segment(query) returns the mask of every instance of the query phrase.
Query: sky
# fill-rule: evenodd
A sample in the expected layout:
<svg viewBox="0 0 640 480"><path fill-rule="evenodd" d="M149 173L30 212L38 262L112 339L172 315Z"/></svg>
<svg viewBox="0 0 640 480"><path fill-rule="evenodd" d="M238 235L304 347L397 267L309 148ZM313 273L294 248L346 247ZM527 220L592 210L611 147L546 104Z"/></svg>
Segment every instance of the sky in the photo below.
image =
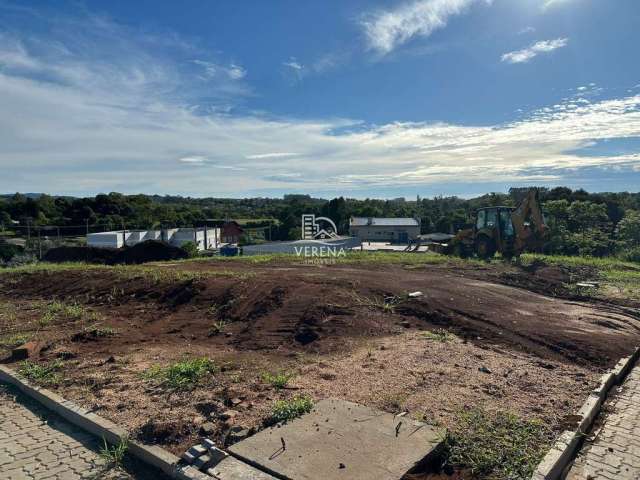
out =
<svg viewBox="0 0 640 480"><path fill-rule="evenodd" d="M473 196L489 192L506 192L510 186L566 186L594 191L640 191L640 3L636 0L393 0L164 1L154 0L55 1L0 1L0 192L40 192L78 196L109 192L186 195L196 197L277 197L294 192L320 197L385 198L445 195Z"/></svg>

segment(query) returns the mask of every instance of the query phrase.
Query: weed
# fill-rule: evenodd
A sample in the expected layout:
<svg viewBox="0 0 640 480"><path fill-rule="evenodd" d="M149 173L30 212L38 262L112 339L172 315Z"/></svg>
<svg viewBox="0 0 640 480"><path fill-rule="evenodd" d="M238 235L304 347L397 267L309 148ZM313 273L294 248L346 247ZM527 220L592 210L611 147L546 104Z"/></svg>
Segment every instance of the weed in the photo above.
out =
<svg viewBox="0 0 640 480"><path fill-rule="evenodd" d="M308 396L297 396L290 400L281 400L276 402L273 408L270 416L266 421L266 425L272 425L281 422L287 422L311 411L313 407L313 400Z"/></svg>
<svg viewBox="0 0 640 480"><path fill-rule="evenodd" d="M31 334L21 333L14 333L3 336L0 340L0 347L7 348L13 348L17 346L21 345L27 342L32 338Z"/></svg>
<svg viewBox="0 0 640 480"><path fill-rule="evenodd" d="M128 439L124 438L120 438L117 444L113 445L108 445L105 438L103 436L103 448L100 450L99 454L105 463L107 468L120 468L121 466L128 448Z"/></svg>
<svg viewBox="0 0 640 480"><path fill-rule="evenodd" d="M216 321L209 331L208 335L213 336L221 334L224 330L227 324L226 320L221 319L217 321Z"/></svg>
<svg viewBox="0 0 640 480"><path fill-rule="evenodd" d="M444 343L450 342L456 338L456 337L445 329L439 328L432 331L421 332L421 335L423 338Z"/></svg>
<svg viewBox="0 0 640 480"><path fill-rule="evenodd" d="M38 325L43 328L48 326L49 325L55 320L56 316L52 313L48 311L47 311L42 314L38 320Z"/></svg>
<svg viewBox="0 0 640 480"><path fill-rule="evenodd" d="M177 362L166 367L156 366L153 367L143 374L143 377L149 380L157 381L159 386L166 387L173 390L187 390L195 387L196 383L209 374L215 373L216 369L214 362L207 358L203 357Z"/></svg>
<svg viewBox="0 0 640 480"><path fill-rule="evenodd" d="M394 313L396 306L403 302L405 298L399 296L379 297L372 296L372 297L363 296L354 291L350 294L356 305L368 308L372 310L379 310L385 313Z"/></svg>
<svg viewBox="0 0 640 480"><path fill-rule="evenodd" d="M482 477L520 479L527 479L531 477L535 468L544 456L553 439L551 429L539 420L525 420L506 412L489 413L478 408L461 413L457 427L447 432L444 442L444 462L446 467L468 470L473 477Z"/></svg>
<svg viewBox="0 0 640 480"><path fill-rule="evenodd" d="M47 364L38 364L27 360L27 361L22 362L18 370L19 374L28 379L38 384L48 386L54 386L59 384L63 379L62 375L59 371L62 367L62 362L58 360Z"/></svg>
<svg viewBox="0 0 640 480"><path fill-rule="evenodd" d="M386 411L393 413L401 413L404 409L404 405L407 399L406 395L398 393L390 393L386 394L383 394L378 403L381 408Z"/></svg>
<svg viewBox="0 0 640 480"><path fill-rule="evenodd" d="M294 373L281 372L273 374L269 372L264 372L261 376L262 380L277 389L281 389L285 388L290 380L295 377Z"/></svg>
<svg viewBox="0 0 640 480"><path fill-rule="evenodd" d="M87 327L83 331L84 333L92 337L97 338L109 337L115 335L116 330L109 326L104 326L95 325Z"/></svg>

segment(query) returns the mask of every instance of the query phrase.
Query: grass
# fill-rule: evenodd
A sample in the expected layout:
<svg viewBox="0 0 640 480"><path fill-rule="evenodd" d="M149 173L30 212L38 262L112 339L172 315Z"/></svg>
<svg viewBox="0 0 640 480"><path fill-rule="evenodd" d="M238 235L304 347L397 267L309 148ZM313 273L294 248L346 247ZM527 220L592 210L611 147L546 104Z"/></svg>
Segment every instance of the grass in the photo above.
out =
<svg viewBox="0 0 640 480"><path fill-rule="evenodd" d="M195 387L198 382L208 376L216 372L216 367L213 361L207 358L202 357L200 358L190 359L177 362L165 367L157 366L153 367L143 374L144 378L158 383L158 385L173 390L189 390Z"/></svg>
<svg viewBox="0 0 640 480"><path fill-rule="evenodd" d="M128 448L128 440L125 438L121 438L117 444L113 445L109 445L103 437L103 446L100 451L99 454L105 463L107 468L120 468L121 466Z"/></svg>
<svg viewBox="0 0 640 480"><path fill-rule="evenodd" d="M446 343L454 340L456 337L445 329L439 328L432 331L426 331L421 333L421 336L426 339L435 341L443 343Z"/></svg>
<svg viewBox="0 0 640 480"><path fill-rule="evenodd" d="M109 326L92 325L82 330L84 333L93 337L98 338L103 338L112 336L116 333L115 329Z"/></svg>
<svg viewBox="0 0 640 480"><path fill-rule="evenodd" d="M617 291L620 296L640 299L640 264L621 260L613 257L598 258L594 257L578 257L526 254L522 256L523 263L529 264L537 260L548 264L568 267L576 269L583 268L590 268L597 272L598 278L593 280L598 280L602 286L608 287ZM593 296L602 295L607 289L584 289L575 293ZM581 280L591 280L589 279L578 279Z"/></svg>
<svg viewBox="0 0 640 480"><path fill-rule="evenodd" d="M215 336L220 334L223 333L226 327L227 323L228 322L223 319L221 319L216 321L210 329L208 335L211 336Z"/></svg>
<svg viewBox="0 0 640 480"><path fill-rule="evenodd" d="M262 380L267 383L276 389L281 389L285 388L291 379L295 377L295 374L290 372L280 372L275 374L268 372L264 372L261 376Z"/></svg>
<svg viewBox="0 0 640 480"><path fill-rule="evenodd" d="M0 269L0 275L23 274L54 274L58 272L67 272L71 271L84 272L107 272L125 279L142 278L147 279L154 283L166 282L170 283L193 280L199 280L213 276L227 276L243 278L248 278L254 274L243 272L237 272L230 270L216 270L200 272L167 268L159 264L155 266L153 262L143 265L116 265L112 266L79 262L52 263L38 262L38 263ZM171 263L185 263L197 259L187 259Z"/></svg>
<svg viewBox="0 0 640 480"><path fill-rule="evenodd" d="M82 305L75 302L71 303L65 303L57 300L51 301L53 302L43 304L40 308L42 313L37 322L39 327L43 328L62 320L66 321L89 320L95 320L99 318L98 314L90 311Z"/></svg>
<svg viewBox="0 0 640 480"><path fill-rule="evenodd" d="M444 468L466 470L475 478L490 478L529 479L553 441L553 435L549 427L539 420L526 420L505 412L490 413L479 409L472 409L461 414L456 428L447 432L444 442Z"/></svg>
<svg viewBox="0 0 640 480"><path fill-rule="evenodd" d="M63 377L60 371L62 368L62 362L58 360L53 362L42 364L38 364L27 360L23 362L18 369L18 373L27 379L44 386L53 386L57 385L62 381Z"/></svg>
<svg viewBox="0 0 640 480"><path fill-rule="evenodd" d="M408 298L398 296L388 297L378 297L374 296L370 297L358 294L355 290L351 294L355 304L373 310L378 310L387 313L394 313L396 306L400 304Z"/></svg>
<svg viewBox="0 0 640 480"><path fill-rule="evenodd" d="M303 415L311 411L313 407L313 401L309 396L301 395L302 396L297 396L290 400L279 400L274 405L271 414L265 422L268 425L272 425L277 423L290 421Z"/></svg>
<svg viewBox="0 0 640 480"><path fill-rule="evenodd" d="M396 414L402 412L404 409L405 404L407 400L407 395L402 393L383 393L380 398L378 402L379 407L383 410L392 413Z"/></svg>
<svg viewBox="0 0 640 480"><path fill-rule="evenodd" d="M27 342L32 338L32 334L22 333L13 333L0 337L0 347L9 349L14 348Z"/></svg>

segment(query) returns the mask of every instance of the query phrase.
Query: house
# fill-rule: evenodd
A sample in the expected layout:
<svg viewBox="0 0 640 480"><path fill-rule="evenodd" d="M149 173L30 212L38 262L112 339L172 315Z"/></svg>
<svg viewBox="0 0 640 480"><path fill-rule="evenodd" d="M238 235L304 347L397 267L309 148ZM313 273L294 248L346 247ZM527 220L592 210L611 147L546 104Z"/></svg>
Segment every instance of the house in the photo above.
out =
<svg viewBox="0 0 640 480"><path fill-rule="evenodd" d="M385 218L363 217L353 217L350 219L349 230L350 235L356 237L361 241L376 242L386 242L407 243L416 239L420 234L420 220L412 218Z"/></svg>
<svg viewBox="0 0 640 480"><path fill-rule="evenodd" d="M221 243L227 243L238 244L242 235L245 234L243 230L237 222L233 221L230 221L225 223L222 227L221 234Z"/></svg>

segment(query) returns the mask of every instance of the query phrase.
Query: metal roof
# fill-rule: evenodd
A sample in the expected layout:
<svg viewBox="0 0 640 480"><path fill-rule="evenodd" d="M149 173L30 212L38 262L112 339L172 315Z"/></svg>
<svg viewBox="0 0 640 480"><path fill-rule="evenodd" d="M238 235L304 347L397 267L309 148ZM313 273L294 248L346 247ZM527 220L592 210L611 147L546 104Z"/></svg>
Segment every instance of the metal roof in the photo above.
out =
<svg viewBox="0 0 640 480"><path fill-rule="evenodd" d="M419 221L413 218L387 218L365 217L351 217L350 222L350 226L385 226L389 227L408 226L419 226Z"/></svg>

